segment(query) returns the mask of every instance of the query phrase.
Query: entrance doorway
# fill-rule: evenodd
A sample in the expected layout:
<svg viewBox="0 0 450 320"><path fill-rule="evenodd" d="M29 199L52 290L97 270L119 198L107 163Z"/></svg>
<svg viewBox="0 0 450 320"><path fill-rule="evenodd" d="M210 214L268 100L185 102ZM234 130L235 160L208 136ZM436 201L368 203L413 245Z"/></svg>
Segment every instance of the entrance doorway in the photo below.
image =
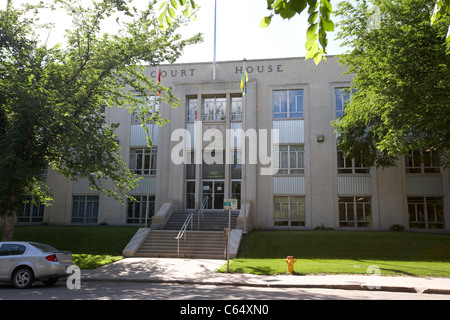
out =
<svg viewBox="0 0 450 320"><path fill-rule="evenodd" d="M213 180L211 181L203 181L202 188L202 200L208 197L208 200L205 209L212 210L223 210L224 193L225 189L225 185L223 180Z"/></svg>

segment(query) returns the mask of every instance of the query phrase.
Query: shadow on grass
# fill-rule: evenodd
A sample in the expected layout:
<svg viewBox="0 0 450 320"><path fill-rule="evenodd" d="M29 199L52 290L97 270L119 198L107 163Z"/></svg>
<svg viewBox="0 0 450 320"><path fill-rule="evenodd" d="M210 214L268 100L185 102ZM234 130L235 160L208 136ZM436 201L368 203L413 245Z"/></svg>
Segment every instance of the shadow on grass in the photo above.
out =
<svg viewBox="0 0 450 320"><path fill-rule="evenodd" d="M120 256L103 255L81 254L73 254L73 263L82 269L94 269L102 266L108 264L115 262L123 258Z"/></svg>

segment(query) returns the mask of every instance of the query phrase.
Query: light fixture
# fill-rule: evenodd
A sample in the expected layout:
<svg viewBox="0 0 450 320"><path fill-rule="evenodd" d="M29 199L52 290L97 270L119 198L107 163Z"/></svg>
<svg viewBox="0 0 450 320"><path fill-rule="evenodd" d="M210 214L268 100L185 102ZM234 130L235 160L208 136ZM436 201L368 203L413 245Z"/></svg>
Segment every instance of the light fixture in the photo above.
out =
<svg viewBox="0 0 450 320"><path fill-rule="evenodd" d="M317 135L317 142L322 143L320 142L324 142L324 135Z"/></svg>

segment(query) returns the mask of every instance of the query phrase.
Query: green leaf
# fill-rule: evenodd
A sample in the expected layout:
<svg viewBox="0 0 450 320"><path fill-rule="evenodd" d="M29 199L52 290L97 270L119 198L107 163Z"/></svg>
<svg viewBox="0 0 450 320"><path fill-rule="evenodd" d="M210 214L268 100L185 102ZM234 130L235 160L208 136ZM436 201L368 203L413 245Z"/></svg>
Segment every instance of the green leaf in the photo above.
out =
<svg viewBox="0 0 450 320"><path fill-rule="evenodd" d="M315 54L318 52L319 48L318 43L314 43L314 44L307 52L305 58L306 59L314 58Z"/></svg>
<svg viewBox="0 0 450 320"><path fill-rule="evenodd" d="M174 9L170 7L169 6L168 10L170 17L175 19L176 14Z"/></svg>
<svg viewBox="0 0 450 320"><path fill-rule="evenodd" d="M309 50L314 44L317 40L318 39L318 35L316 34L314 34L314 37L306 41L305 46L306 50Z"/></svg>
<svg viewBox="0 0 450 320"><path fill-rule="evenodd" d="M316 12L311 13L308 18L308 22L311 26L314 22L315 23L316 20L318 16L319 12L318 11L314 11Z"/></svg>
<svg viewBox="0 0 450 320"><path fill-rule="evenodd" d="M316 34L315 35L318 25L318 23L313 23L315 24L312 24L308 27L306 35L307 36L307 40L311 40Z"/></svg>
<svg viewBox="0 0 450 320"><path fill-rule="evenodd" d="M332 7L331 3L327 0L321 0L321 5L325 8L326 8L328 12L332 12Z"/></svg>
<svg viewBox="0 0 450 320"><path fill-rule="evenodd" d="M334 31L335 26L333 22L334 21L329 20L325 20L322 16L321 18L322 24L323 25L323 29L326 31Z"/></svg>
<svg viewBox="0 0 450 320"><path fill-rule="evenodd" d="M166 15L166 12L165 11L161 13L158 19L159 22L162 23Z"/></svg>
<svg viewBox="0 0 450 320"><path fill-rule="evenodd" d="M314 56L314 58L313 59L316 65L318 65L322 59L322 54L318 53Z"/></svg>
<svg viewBox="0 0 450 320"><path fill-rule="evenodd" d="M308 12L308 14L310 14L317 10L318 5L317 0L308 0L309 7Z"/></svg>
<svg viewBox="0 0 450 320"><path fill-rule="evenodd" d="M268 26L269 26L270 22L271 24L272 15L270 16L265 17L261 20L260 27L264 28Z"/></svg>
<svg viewBox="0 0 450 320"><path fill-rule="evenodd" d="M300 13L306 8L307 4L307 0L291 0L289 4L290 4L291 9L298 13Z"/></svg>
<svg viewBox="0 0 450 320"><path fill-rule="evenodd" d="M167 2L166 0L165 2L163 2L160 6L159 10L162 10L163 7L166 6Z"/></svg>
<svg viewBox="0 0 450 320"><path fill-rule="evenodd" d="M176 0L171 0L172 7L176 9L178 8L178 4Z"/></svg>

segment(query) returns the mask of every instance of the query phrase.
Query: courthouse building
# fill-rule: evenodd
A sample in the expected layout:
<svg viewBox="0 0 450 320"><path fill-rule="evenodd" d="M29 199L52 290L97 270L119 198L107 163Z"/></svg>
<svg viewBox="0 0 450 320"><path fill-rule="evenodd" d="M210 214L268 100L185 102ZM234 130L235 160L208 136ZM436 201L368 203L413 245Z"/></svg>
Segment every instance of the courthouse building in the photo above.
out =
<svg viewBox="0 0 450 320"><path fill-rule="evenodd" d="M234 198L239 200L237 229L313 229L321 226L335 229L368 230L387 230L394 225L401 225L407 230L450 231L450 172L440 167L431 150L418 150L398 159L397 166L385 169L366 167L363 163L347 158L337 147L334 131L330 123L343 113L345 102L351 97L344 89L351 85L352 75L342 74L345 70L336 57L331 56L316 66L313 61L300 58L252 60L245 61L248 79L244 98L240 86L244 61L217 62L213 80L213 63L174 64L161 66L161 82L178 97L182 106L177 109L164 104L158 107L162 116L171 121L161 127L151 123L147 124L154 144L148 148L145 131L126 108L110 108L105 115L107 123L120 123L117 133L122 154L132 171L143 178L132 193L138 201L123 204L89 189L86 179L81 178L74 182L49 169L46 179L56 201L49 207L25 205L23 215L17 217L18 224L34 224L42 222L79 225L86 224L130 225L158 224L156 216L167 208L174 213L198 210L207 196L205 214L223 213L223 199ZM147 67L148 77L158 79L158 71L156 67ZM242 143L243 131L247 137L246 149ZM205 154L220 161L212 162L205 158ZM278 163L275 171L270 167Z"/></svg>

